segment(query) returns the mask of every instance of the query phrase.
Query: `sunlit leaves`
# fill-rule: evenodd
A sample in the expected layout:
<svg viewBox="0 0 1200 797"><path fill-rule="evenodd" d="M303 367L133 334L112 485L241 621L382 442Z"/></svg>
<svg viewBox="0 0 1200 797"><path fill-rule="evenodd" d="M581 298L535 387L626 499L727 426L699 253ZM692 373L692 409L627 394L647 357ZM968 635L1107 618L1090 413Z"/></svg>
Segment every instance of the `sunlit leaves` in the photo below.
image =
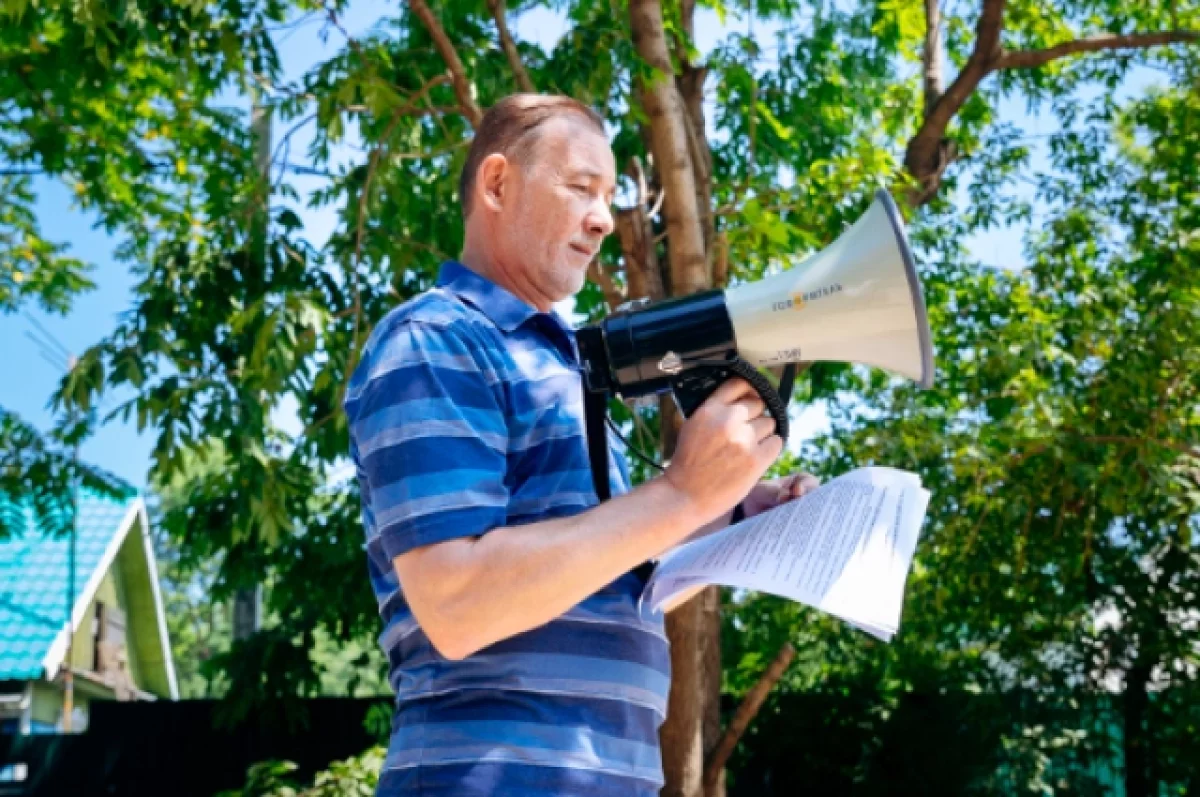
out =
<svg viewBox="0 0 1200 797"><path fill-rule="evenodd" d="M75 514L75 503L85 492L122 499L131 497L134 491L125 483L111 474L80 461L76 454L78 441L86 430L88 418L76 417L49 435L43 435L9 411L0 409L0 470L0 541L12 535L40 534L60 537L72 532Z"/></svg>
<svg viewBox="0 0 1200 797"><path fill-rule="evenodd" d="M94 286L87 274L91 269L82 261L64 254L65 246L48 241L42 237L32 207L34 197L27 177L0 177L0 195L7 199L0 204L0 312L12 312L26 301L35 302L47 311L61 313L67 311L72 297Z"/></svg>

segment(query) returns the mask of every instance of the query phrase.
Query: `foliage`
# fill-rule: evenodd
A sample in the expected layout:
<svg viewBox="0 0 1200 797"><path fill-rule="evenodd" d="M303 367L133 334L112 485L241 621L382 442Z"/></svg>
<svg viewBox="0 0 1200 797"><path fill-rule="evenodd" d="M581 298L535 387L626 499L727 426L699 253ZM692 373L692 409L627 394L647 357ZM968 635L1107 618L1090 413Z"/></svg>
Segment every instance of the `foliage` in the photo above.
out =
<svg viewBox="0 0 1200 797"><path fill-rule="evenodd" d="M74 451L86 428L82 422L64 424L47 436L43 436L16 415L0 407L0 474L0 495L16 500L0 501L6 510L29 509L40 533L55 536L67 535L74 526L75 498L84 490L116 498L127 498L134 492L128 484L103 470L77 460ZM27 523L26 516L12 516L0 511L0 540L24 531Z"/></svg>
<svg viewBox="0 0 1200 797"><path fill-rule="evenodd" d="M264 5L231 1L216 4L136 2L118 4L3 0L0 13L0 312L9 313L32 301L51 312L66 313L75 294L91 288L91 264L66 254L66 245L44 239L37 222L32 177L41 174L67 182L79 207L96 213L101 225L121 239L120 256L135 264L164 241L184 241L206 229L217 202L226 212L244 214L247 201L263 189L252 176L247 136L237 124L237 115L219 106L217 96L247 72L267 76L274 68L274 50L266 36L265 23L283 13L283 6L271 0ZM73 480L110 494L120 493L103 474L74 465L69 450L87 436L94 422L88 393L102 388L103 376L89 363L69 375L77 387L74 408L61 414L62 429L47 439L5 410L0 425L0 447L5 453L0 491L31 496L41 524L60 534L67 526L42 510L48 501L60 500Z"/></svg>
<svg viewBox="0 0 1200 797"><path fill-rule="evenodd" d="M285 761L268 761L254 765L248 773L247 782L242 789L222 792L217 797L370 797L374 794L385 755L384 747L374 747L357 756L333 763L329 768L316 774L311 786L303 787L296 784L292 776L296 769L296 765Z"/></svg>
<svg viewBox="0 0 1200 797"><path fill-rule="evenodd" d="M88 266L82 262L62 255L66 245L49 243L38 235L37 221L31 207L34 198L28 180L0 175L0 194L9 198L0 208L0 311L10 312L27 301L36 301L48 311L66 312L73 296L95 286L87 276Z"/></svg>
<svg viewBox="0 0 1200 797"><path fill-rule="evenodd" d="M906 692L890 700L879 691L880 683L869 680L837 683L801 692L776 692L765 706L739 752L729 790L731 795L785 795L809 791L824 794L872 795L916 792L927 795L1046 794L1110 795L1119 792L1119 771L1112 755L1097 755L1100 739L1109 739L1120 724L1119 706L1105 696L1049 705L1025 693L981 694L951 690ZM1066 725L1087 730L1059 734L1054 731Z"/></svg>
<svg viewBox="0 0 1200 797"><path fill-rule="evenodd" d="M829 472L874 461L918 469L935 495L908 593L904 630L890 648L851 638L809 613L762 598L746 600L731 617L731 623L756 629L729 648L735 689L754 668L763 633L819 638L806 685L825 682L840 670L871 672L897 696L916 685L997 693L1023 688L1048 704L1069 695L1122 694L1125 755L1133 777L1179 783L1192 776L1166 748L1189 726L1186 702L1196 689L1196 628L1200 599L1192 586L1200 572L1195 536L1200 516L1200 421L1197 417L1200 286L1195 268L1198 177L1196 139L1185 132L1200 123L1200 94L1183 82L1181 88L1155 91L1123 108L1105 102L1050 142L1056 172L1037 177L1046 217L1026 243L1032 266L1021 273L981 269L941 243L950 220L931 218L916 234L927 251L925 280L935 305L940 389L921 395L889 382L856 394L854 405L838 413L832 435L809 445L809 454ZM1094 753L1105 750L1110 740L1089 732L1078 712L1059 716L1045 734L1076 738Z"/></svg>
<svg viewBox="0 0 1200 797"><path fill-rule="evenodd" d="M0 164L11 177L14 192L6 195L16 215L28 214L33 203L27 175L40 173L67 181L81 207L96 212L105 228L123 237L123 253L130 259L145 257L160 241L185 240L210 220L205 212L218 202L233 211L246 200L250 160L246 134L235 113L220 107L219 94L230 87L245 86L247 76L268 77L277 66L265 26L286 8L275 0L262 3L231 0L215 3L165 2L81 3L65 0L5 0L0 12ZM77 262L57 257L58 247L39 238L34 225L25 224L23 240L14 241L10 252L28 252L24 282L50 284L79 269Z"/></svg>
<svg viewBox="0 0 1200 797"><path fill-rule="evenodd" d="M195 486L217 476L225 459L224 448L216 444L196 456L190 456L172 482L154 481L153 527L159 532L158 554L169 633L183 697L220 697L229 692L231 680L246 692L251 681L256 699L243 694L242 711L223 717L232 722L261 708L272 688L286 696L297 694L368 696L387 692L383 654L372 641L335 639L322 627L317 627L308 640L299 642L284 635L274 641L274 663L266 672L292 674L297 667L279 664L278 656L307 655L313 663L300 669L308 674L302 686L286 681L274 686L256 677L255 668L263 666L264 654L248 652L244 644L233 648L230 592L222 578L222 557L211 549L181 543L175 532L179 517L189 511ZM274 612L263 619L266 628L278 627L280 619ZM292 721L303 721L303 712L290 715ZM248 644L265 643L266 634ZM244 671L238 668L239 661L249 666Z"/></svg>

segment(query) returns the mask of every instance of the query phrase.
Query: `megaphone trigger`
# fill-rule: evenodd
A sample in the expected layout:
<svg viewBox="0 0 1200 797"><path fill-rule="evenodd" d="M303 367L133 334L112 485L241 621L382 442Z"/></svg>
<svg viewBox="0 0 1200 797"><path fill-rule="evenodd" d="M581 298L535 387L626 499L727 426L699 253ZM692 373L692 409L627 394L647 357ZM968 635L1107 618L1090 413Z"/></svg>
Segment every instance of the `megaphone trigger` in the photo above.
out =
<svg viewBox="0 0 1200 797"><path fill-rule="evenodd" d="M736 376L746 379L766 404L767 410L776 423L776 432L786 444L789 430L786 402L781 394L761 372L748 362L738 356L725 360L703 360L692 364L690 368L672 379L671 388L680 411L686 417L690 417L717 388L727 380Z"/></svg>

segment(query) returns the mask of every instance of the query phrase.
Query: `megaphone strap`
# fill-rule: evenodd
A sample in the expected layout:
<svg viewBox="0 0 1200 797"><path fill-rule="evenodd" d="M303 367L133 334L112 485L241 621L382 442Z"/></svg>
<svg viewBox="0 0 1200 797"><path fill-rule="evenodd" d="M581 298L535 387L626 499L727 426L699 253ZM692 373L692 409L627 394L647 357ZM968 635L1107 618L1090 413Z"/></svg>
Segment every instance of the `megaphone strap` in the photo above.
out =
<svg viewBox="0 0 1200 797"><path fill-rule="evenodd" d="M611 486L609 482L608 459L608 446L606 427L608 392L589 390L585 380L583 387L583 395L585 415L585 429L589 459L594 489L599 501L603 502L611 498Z"/></svg>
<svg viewBox="0 0 1200 797"><path fill-rule="evenodd" d="M786 444L789 433L789 423L786 404L781 395L765 376L750 363L742 358L738 357L732 360L732 371L748 381L756 390L766 405L767 410L776 422L776 432Z"/></svg>
<svg viewBox="0 0 1200 797"><path fill-rule="evenodd" d="M606 430L608 393L604 391L589 390L585 382L583 392L585 415L585 429L594 489L600 502L608 501L611 497L611 486L609 482L608 457L609 450ZM648 582L655 566L650 562L643 562L631 571L644 584Z"/></svg>

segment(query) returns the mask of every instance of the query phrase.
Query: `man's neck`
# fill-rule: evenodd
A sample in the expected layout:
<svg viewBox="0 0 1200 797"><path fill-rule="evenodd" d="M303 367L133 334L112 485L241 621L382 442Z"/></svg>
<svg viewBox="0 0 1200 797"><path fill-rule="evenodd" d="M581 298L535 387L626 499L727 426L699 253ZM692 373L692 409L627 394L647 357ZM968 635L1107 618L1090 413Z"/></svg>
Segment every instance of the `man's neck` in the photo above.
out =
<svg viewBox="0 0 1200 797"><path fill-rule="evenodd" d="M472 245L469 240L464 247L458 261L474 272L487 279L543 313L551 311L552 303L548 298L541 296L527 280L520 280L520 270L506 267L502 261L491 256L486 248Z"/></svg>

